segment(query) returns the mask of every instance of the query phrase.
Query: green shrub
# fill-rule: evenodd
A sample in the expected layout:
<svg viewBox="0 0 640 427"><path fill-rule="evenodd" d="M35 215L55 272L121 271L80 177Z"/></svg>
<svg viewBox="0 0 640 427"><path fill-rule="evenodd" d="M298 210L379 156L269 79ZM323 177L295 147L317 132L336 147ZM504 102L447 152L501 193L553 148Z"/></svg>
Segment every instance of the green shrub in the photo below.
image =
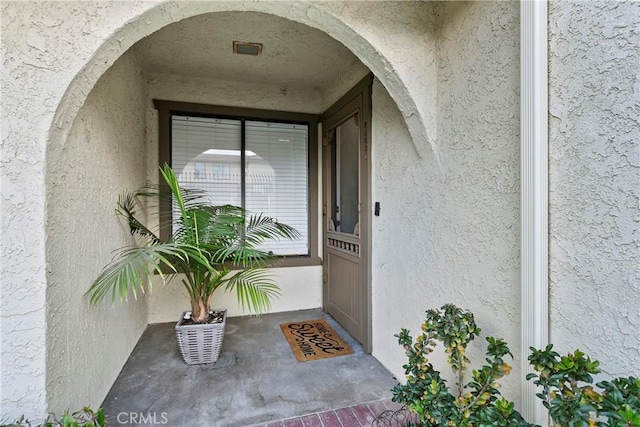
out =
<svg viewBox="0 0 640 427"><path fill-rule="evenodd" d="M0 425L0 427L106 427L105 415L103 409L101 408L95 411L88 407L85 407L81 410L70 414L66 411L61 418L57 418L54 414L50 414L42 423L36 424L26 420L24 416L12 423Z"/></svg>
<svg viewBox="0 0 640 427"><path fill-rule="evenodd" d="M598 361L593 361L579 350L561 357L554 349L550 343L544 350L531 349L531 354L528 358L536 373L527 374L527 379L534 379L534 383L542 389L537 395L547 410L554 426L640 427L640 379L632 377L624 378L616 378L611 381L603 381L595 385L603 391L596 391L593 386L593 375L600 373Z"/></svg>
<svg viewBox="0 0 640 427"><path fill-rule="evenodd" d="M622 377L610 381L605 381L595 384L599 387L603 389L602 396L599 407L599 415L608 419L605 421L601 421L596 424L600 427L610 427L627 426L640 427L640 379L631 376L626 378Z"/></svg>
<svg viewBox="0 0 640 427"><path fill-rule="evenodd" d="M511 368L503 358L512 356L505 341L492 337L487 337L486 364L471 373L471 381L465 382L467 366L470 362L466 355L467 345L482 332L476 324L472 313L447 303L439 310L427 310L421 333L414 341L408 330L403 329L396 336L406 352L408 360L404 366L407 382L392 388L393 400L404 405L417 415L423 426L474 427L500 426L506 427L532 426L514 408L514 404L500 396L498 380L509 373ZM543 350L532 349L528 359L535 372L526 376L539 387L538 396L549 413L552 427L640 427L640 379L631 376L600 382L593 386L593 375L600 373L598 361L592 359L579 350L561 357L550 344ZM447 356L447 361L457 378L455 386L450 388L429 360L429 355L433 352L438 342L442 342Z"/></svg>
<svg viewBox="0 0 640 427"><path fill-rule="evenodd" d="M500 396L497 381L510 372L511 368L503 359L507 356L512 356L507 345L502 339L487 337L486 364L479 369L472 371L471 381L465 383L467 364L471 362L466 355L467 345L482 332L476 324L472 313L461 309L452 304L446 304L439 310L427 310L425 321L422 325L422 333L416 339L415 344L408 330L402 329L396 337L405 350L408 360L404 367L407 381L405 385L399 384L392 390L394 401L405 405L419 416L420 421L425 425L468 426L493 426L498 425L507 427L528 426L519 413L514 409L514 405ZM438 340L443 343L450 367L457 377L454 394L450 391L445 381L429 360L428 356L436 346Z"/></svg>

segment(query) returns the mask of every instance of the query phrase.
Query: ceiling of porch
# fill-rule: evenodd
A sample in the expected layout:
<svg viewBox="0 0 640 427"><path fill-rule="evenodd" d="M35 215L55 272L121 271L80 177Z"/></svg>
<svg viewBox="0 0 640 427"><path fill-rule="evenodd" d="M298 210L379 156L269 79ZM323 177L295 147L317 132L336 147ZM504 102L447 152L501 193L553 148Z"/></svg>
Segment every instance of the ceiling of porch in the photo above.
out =
<svg viewBox="0 0 640 427"><path fill-rule="evenodd" d="M360 78L367 72L367 68L348 49L325 33L302 24L275 16L251 12L226 12L201 15L169 25L142 40L135 46L146 72L250 82L283 87L297 87L321 90L334 82L347 79L355 74ZM262 55L256 56L233 54L233 41L263 43Z"/></svg>

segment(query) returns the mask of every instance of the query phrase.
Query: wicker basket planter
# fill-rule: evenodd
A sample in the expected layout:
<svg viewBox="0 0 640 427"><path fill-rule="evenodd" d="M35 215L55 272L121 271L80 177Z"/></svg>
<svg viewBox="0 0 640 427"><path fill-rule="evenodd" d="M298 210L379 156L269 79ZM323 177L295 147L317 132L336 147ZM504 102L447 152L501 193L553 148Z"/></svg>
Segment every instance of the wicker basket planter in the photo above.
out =
<svg viewBox="0 0 640 427"><path fill-rule="evenodd" d="M217 361L221 350L226 322L226 309L213 310L223 312L223 319L221 323L182 325L186 311L182 315L177 323L175 328L179 347L184 360L188 365L199 364L213 363Z"/></svg>

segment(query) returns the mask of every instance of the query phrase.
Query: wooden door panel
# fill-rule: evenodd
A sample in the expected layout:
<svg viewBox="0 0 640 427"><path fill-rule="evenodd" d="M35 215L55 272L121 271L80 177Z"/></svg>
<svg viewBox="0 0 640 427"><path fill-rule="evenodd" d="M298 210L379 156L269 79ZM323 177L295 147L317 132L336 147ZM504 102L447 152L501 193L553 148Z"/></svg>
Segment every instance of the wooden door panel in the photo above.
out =
<svg viewBox="0 0 640 427"><path fill-rule="evenodd" d="M370 92L373 76L368 76L323 114L322 120L323 132L323 232L324 273L323 302L324 310L332 316L357 340L362 343L366 352L371 352L371 309L370 264L370 161L369 150L371 113L370 104Z"/></svg>
<svg viewBox="0 0 640 427"><path fill-rule="evenodd" d="M330 251L327 254L327 259L329 275L328 280L327 301L330 306L330 311L348 332L354 336L358 341L362 341L362 326L361 321L362 315L360 286L356 285L360 283L360 264L354 261L353 257L338 252Z"/></svg>

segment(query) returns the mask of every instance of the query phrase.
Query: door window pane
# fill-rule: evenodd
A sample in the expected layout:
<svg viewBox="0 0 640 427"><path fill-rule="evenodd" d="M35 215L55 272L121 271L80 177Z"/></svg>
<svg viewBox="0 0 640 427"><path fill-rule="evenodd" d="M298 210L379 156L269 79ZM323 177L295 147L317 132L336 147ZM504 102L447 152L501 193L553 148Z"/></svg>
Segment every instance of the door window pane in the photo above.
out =
<svg viewBox="0 0 640 427"><path fill-rule="evenodd" d="M336 128L333 137L332 170L333 180L333 209L332 218L335 231L359 235L359 202L360 198L359 191L359 133L358 116L354 115Z"/></svg>

